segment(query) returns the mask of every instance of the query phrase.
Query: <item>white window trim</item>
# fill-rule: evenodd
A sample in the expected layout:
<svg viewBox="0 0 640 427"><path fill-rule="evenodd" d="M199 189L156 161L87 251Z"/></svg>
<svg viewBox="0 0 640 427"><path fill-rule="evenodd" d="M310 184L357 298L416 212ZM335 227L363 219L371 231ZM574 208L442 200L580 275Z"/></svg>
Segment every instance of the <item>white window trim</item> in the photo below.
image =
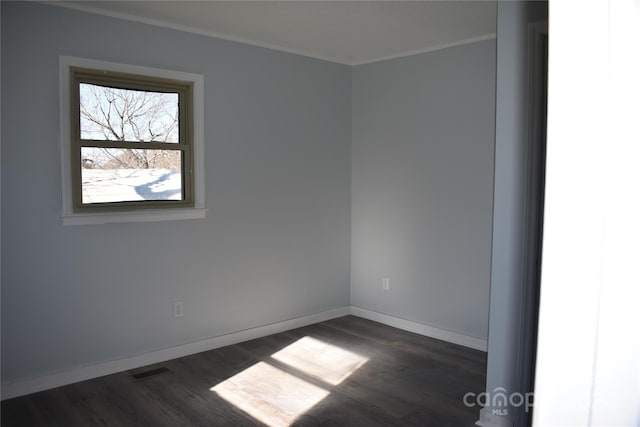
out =
<svg viewBox="0 0 640 427"><path fill-rule="evenodd" d="M59 56L59 92L60 125L59 140L61 157L62 185L62 211L61 216L63 225L79 225L130 222L141 222L192 219L200 219L206 216L205 199L204 158L204 75L132 65L66 56ZM193 143L194 193L194 207L190 208L162 209L155 209L115 212L74 213L72 195L70 127L70 67L78 67L126 73L193 82L193 104L194 138Z"/></svg>

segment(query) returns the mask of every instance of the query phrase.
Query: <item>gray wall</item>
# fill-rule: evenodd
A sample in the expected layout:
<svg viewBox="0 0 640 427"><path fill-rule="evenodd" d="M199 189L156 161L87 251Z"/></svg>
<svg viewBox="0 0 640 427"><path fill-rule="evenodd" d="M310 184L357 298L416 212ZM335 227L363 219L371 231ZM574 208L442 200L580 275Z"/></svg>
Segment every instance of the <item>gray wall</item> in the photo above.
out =
<svg viewBox="0 0 640 427"><path fill-rule="evenodd" d="M353 75L352 124L352 305L483 339L487 339L490 272L495 100L495 40L490 40L414 56L355 67ZM390 292L384 292L381 285L382 276L391 278Z"/></svg>
<svg viewBox="0 0 640 427"><path fill-rule="evenodd" d="M487 392L499 387L505 388L508 393L519 390L517 368L523 288L524 248L526 172L525 158L528 136L527 120L528 62L528 24L546 19L547 3L538 1L526 2L498 2L496 116L496 142L492 266L487 378ZM508 408L510 416L514 414L514 408Z"/></svg>
<svg viewBox="0 0 640 427"><path fill-rule="evenodd" d="M313 313L349 304L350 157L351 71L349 67L255 47L38 4L3 2L2 7L2 308L2 381L20 380L76 366L115 359ZM68 227L61 227L60 164L58 145L58 58L62 54L205 74L206 194L208 213L206 220ZM184 300L185 317L175 320L172 316L172 300Z"/></svg>

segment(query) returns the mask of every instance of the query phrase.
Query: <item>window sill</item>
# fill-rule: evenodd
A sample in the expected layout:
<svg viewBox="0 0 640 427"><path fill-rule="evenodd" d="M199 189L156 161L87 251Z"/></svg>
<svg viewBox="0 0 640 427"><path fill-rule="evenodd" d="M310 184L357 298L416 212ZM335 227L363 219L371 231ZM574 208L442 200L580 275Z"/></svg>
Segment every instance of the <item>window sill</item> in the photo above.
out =
<svg viewBox="0 0 640 427"><path fill-rule="evenodd" d="M150 222L161 221L182 220L203 219L206 215L207 209L201 208L189 208L185 209L173 209L155 210L133 211L124 212L65 214L61 215L63 226L88 225L97 224L118 223Z"/></svg>

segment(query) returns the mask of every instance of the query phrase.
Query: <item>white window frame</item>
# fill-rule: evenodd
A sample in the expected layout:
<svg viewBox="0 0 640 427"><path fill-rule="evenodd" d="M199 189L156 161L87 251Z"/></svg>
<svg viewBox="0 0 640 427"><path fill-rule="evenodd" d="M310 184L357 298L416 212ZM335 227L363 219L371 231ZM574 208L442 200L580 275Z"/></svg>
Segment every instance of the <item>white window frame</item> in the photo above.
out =
<svg viewBox="0 0 640 427"><path fill-rule="evenodd" d="M60 145L62 180L62 209L61 216L63 225L79 225L130 222L142 222L191 219L200 219L205 217L204 140L204 75L97 60L66 56L59 56L59 71ZM186 208L158 209L149 209L130 211L119 211L79 213L74 211L72 196L71 145L70 71L71 67L85 68L185 81L193 83L193 183L194 206Z"/></svg>

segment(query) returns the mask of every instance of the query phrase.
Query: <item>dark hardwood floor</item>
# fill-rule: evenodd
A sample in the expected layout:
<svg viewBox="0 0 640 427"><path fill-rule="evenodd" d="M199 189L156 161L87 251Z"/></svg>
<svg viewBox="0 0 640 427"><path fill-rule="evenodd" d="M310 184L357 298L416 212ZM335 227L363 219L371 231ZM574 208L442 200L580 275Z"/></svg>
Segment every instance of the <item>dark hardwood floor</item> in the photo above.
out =
<svg viewBox="0 0 640 427"><path fill-rule="evenodd" d="M317 324L127 372L119 373L5 401L1 405L1 426L275 426L282 425L305 426L472 426L477 419L479 408L467 408L461 400L466 392L482 392L485 384L486 353L414 334L356 317L347 316ZM149 370L162 367L170 371L145 377ZM131 374L142 374L143 379L135 379Z"/></svg>

